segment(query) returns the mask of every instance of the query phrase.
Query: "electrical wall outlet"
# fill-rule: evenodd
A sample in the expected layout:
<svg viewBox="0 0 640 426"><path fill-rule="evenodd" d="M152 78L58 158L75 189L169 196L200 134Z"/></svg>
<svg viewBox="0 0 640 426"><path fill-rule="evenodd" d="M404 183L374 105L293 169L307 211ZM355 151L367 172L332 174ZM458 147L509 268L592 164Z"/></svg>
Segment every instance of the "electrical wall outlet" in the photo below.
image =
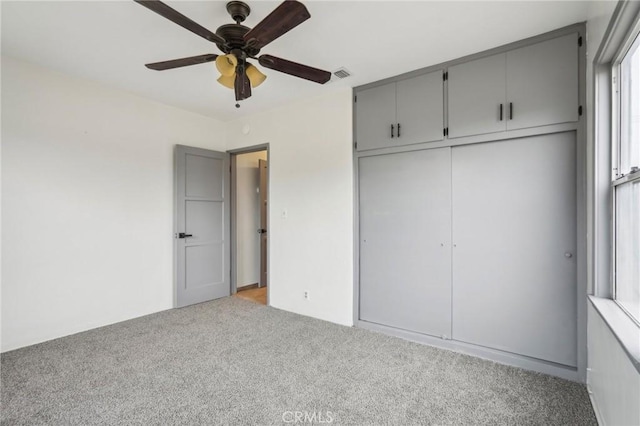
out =
<svg viewBox="0 0 640 426"><path fill-rule="evenodd" d="M310 295L308 290L305 290L304 293L304 298L305 300L309 300L310 299Z"/></svg>

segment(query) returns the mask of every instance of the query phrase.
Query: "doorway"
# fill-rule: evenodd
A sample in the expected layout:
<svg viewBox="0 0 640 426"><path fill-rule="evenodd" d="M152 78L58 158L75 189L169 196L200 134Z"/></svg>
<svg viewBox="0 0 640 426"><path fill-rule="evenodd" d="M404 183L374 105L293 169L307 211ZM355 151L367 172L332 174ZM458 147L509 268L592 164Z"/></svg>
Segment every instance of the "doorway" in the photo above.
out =
<svg viewBox="0 0 640 426"><path fill-rule="evenodd" d="M238 151L231 152L231 251L231 268L232 294L236 297L264 305L268 305L268 192L269 169L268 162L268 151L267 146L260 146Z"/></svg>

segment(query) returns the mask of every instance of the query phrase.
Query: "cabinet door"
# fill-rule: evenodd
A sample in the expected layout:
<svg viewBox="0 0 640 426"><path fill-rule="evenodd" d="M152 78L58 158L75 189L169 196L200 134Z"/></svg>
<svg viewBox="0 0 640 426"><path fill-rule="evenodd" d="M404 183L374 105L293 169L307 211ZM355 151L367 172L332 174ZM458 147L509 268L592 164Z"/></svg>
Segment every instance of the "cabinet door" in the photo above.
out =
<svg viewBox="0 0 640 426"><path fill-rule="evenodd" d="M574 33L559 38L546 41L522 48L507 52L507 101L513 105L513 115L507 122L507 129L518 129L574 121L578 120L579 87L578 60L578 34Z"/></svg>
<svg viewBox="0 0 640 426"><path fill-rule="evenodd" d="M575 132L562 133L452 148L453 233L453 339L571 366L576 366L576 294L576 181Z"/></svg>
<svg viewBox="0 0 640 426"><path fill-rule="evenodd" d="M451 204L450 200L451 166L450 148L435 149L359 158L360 268L360 307L359 318L366 321L435 336L451 336L451 251L450 244Z"/></svg>
<svg viewBox="0 0 640 426"><path fill-rule="evenodd" d="M391 141L391 125L396 125L396 83L389 84L372 88L357 92L357 101L355 105L356 111L356 138L358 150L364 150L385 147L390 145Z"/></svg>
<svg viewBox="0 0 640 426"><path fill-rule="evenodd" d="M504 110L501 120L500 111L500 106L505 107L506 90L505 85L505 54L499 54L453 66L448 69L448 117L449 137L453 138L504 131L506 128Z"/></svg>
<svg viewBox="0 0 640 426"><path fill-rule="evenodd" d="M395 145L403 145L442 140L443 136L444 121L443 117L444 113L443 85L442 70L397 82L397 92L396 96L397 108L398 137L391 143Z"/></svg>

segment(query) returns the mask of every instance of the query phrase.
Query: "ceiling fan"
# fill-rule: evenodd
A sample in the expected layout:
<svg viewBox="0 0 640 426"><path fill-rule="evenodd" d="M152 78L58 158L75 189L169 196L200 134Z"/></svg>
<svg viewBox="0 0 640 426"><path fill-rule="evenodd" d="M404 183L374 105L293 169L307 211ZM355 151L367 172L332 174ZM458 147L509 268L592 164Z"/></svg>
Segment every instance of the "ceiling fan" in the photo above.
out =
<svg viewBox="0 0 640 426"><path fill-rule="evenodd" d="M304 65L269 55L258 55L261 49L268 44L311 17L307 9L300 1L286 0L252 29L241 24L250 13L250 8L246 3L239 1L227 2L226 9L236 23L222 25L214 32L210 31L158 0L133 0L140 4L188 30L216 44L225 55L208 54L147 64L147 68L158 71L193 65L215 61L221 75L217 82L234 90L236 102L251 97L251 88L259 85L267 78L247 59L254 59L264 67L324 85L332 77L330 72Z"/></svg>

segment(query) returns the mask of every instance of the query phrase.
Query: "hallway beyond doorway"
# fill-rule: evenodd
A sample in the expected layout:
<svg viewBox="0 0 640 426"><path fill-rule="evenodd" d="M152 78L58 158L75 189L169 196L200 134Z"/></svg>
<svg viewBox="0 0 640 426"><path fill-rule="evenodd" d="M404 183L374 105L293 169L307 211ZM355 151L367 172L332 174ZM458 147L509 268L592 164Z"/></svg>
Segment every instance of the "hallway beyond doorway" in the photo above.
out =
<svg viewBox="0 0 640 426"><path fill-rule="evenodd" d="M256 287L247 289L241 288L234 296L242 299L254 302L259 304L266 305L267 303L267 287L262 287L260 288Z"/></svg>

